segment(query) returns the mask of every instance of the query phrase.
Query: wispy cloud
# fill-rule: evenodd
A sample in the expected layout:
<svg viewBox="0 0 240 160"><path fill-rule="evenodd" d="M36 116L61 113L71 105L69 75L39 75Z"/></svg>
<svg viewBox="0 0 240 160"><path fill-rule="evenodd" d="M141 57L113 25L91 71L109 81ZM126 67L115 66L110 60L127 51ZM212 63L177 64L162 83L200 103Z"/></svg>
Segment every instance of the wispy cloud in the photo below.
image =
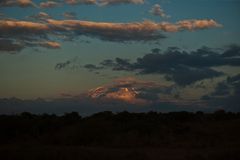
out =
<svg viewBox="0 0 240 160"><path fill-rule="evenodd" d="M163 18L169 18L170 16L166 14L164 10L163 10L159 4L155 4L151 9L149 12L154 15L157 16L159 16Z"/></svg>
<svg viewBox="0 0 240 160"><path fill-rule="evenodd" d="M65 0L65 3L72 5L79 5L77 4L83 5L81 4L90 5L95 4L98 2L95 0Z"/></svg>
<svg viewBox="0 0 240 160"><path fill-rule="evenodd" d="M52 1L47 1L45 2L41 2L40 5L41 8L51 8L61 6L61 3L60 2Z"/></svg>
<svg viewBox="0 0 240 160"><path fill-rule="evenodd" d="M29 18L31 18L39 21L44 20L51 18L51 16L44 12L39 12L38 14L29 16Z"/></svg>
<svg viewBox="0 0 240 160"><path fill-rule="evenodd" d="M40 42L39 45L46 48L59 49L61 46L59 43L51 41L48 41L44 42Z"/></svg>
<svg viewBox="0 0 240 160"><path fill-rule="evenodd" d="M99 0L98 3L100 5L104 5L102 6L107 5L111 5L126 4L143 4L144 2L144 0Z"/></svg>
<svg viewBox="0 0 240 160"><path fill-rule="evenodd" d="M64 12L63 14L64 18L69 19L76 19L77 18L77 14L74 12Z"/></svg>

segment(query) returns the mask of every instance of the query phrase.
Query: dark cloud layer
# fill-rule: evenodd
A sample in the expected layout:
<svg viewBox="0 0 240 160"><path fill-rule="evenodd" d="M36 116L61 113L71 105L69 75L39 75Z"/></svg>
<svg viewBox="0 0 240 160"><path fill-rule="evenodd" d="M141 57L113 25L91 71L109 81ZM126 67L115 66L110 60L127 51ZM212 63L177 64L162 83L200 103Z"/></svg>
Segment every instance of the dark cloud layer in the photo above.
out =
<svg viewBox="0 0 240 160"><path fill-rule="evenodd" d="M12 40L8 39L1 39L0 37L0 51L8 52L12 52L21 51L24 47L22 44L18 43L16 43Z"/></svg>
<svg viewBox="0 0 240 160"><path fill-rule="evenodd" d="M99 67L95 65L91 64L87 64L83 66L85 68L89 70L90 71L98 70L103 68L104 67Z"/></svg>
<svg viewBox="0 0 240 160"><path fill-rule="evenodd" d="M108 59L100 62L99 67L106 68L110 68L116 71L130 71L135 72L139 74L165 74L167 80L171 80L175 82L180 85L188 85L200 80L217 77L223 75L223 73L212 69L212 67L228 65L231 66L240 66L240 57L236 56L239 52L239 46L234 45L234 46L228 48L221 53L218 52L206 47L201 48L195 51L190 52L182 51L175 47L170 48L166 51L161 53L159 49L152 50L153 53L146 54L145 56L137 58L135 62L131 62L127 59L118 58L114 59Z"/></svg>
<svg viewBox="0 0 240 160"><path fill-rule="evenodd" d="M219 106L223 108L231 108L237 110L239 110L240 108L240 74L238 74L236 75L231 77L227 77L227 79L218 83L214 91L211 93L202 97L203 100L207 100L209 104L210 105L215 106Z"/></svg>
<svg viewBox="0 0 240 160"><path fill-rule="evenodd" d="M230 45L229 47L228 45L228 50L225 51L222 55L223 57L227 57L232 58L230 57L240 56L240 46L236 45Z"/></svg>
<svg viewBox="0 0 240 160"><path fill-rule="evenodd" d="M0 101L0 114L15 114L25 112L30 112L38 114L42 113L46 113L63 114L67 112L77 111L83 116L87 116L97 112L108 111L119 112L123 111L136 112L141 112L158 111L160 112L179 111L185 110L190 111L196 111L201 109L198 107L179 107L175 105L166 103L161 103L157 105L144 106L140 107L137 105L116 101L101 102L97 101L93 101L89 99L85 99L61 98L50 101L46 101L41 99L31 100L24 100L13 98L2 98Z"/></svg>

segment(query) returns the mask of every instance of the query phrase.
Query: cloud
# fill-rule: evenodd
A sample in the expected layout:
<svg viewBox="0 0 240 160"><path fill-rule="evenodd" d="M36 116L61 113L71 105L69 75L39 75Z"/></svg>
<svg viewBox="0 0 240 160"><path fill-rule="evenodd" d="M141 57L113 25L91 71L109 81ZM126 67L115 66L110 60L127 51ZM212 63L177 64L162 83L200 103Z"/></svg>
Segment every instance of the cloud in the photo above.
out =
<svg viewBox="0 0 240 160"><path fill-rule="evenodd" d="M32 18L36 20L41 20L39 21L43 20L43 21L47 19L51 18L51 16L44 12L39 12L39 13L35 15L29 16L29 18Z"/></svg>
<svg viewBox="0 0 240 160"><path fill-rule="evenodd" d="M83 66L85 68L89 70L90 71L92 71L102 69L102 67L99 67L95 65L91 64L87 64Z"/></svg>
<svg viewBox="0 0 240 160"><path fill-rule="evenodd" d="M201 80L206 79L217 77L223 75L223 73L209 68L195 68L185 67L181 67L176 70L172 72L169 73L165 72L167 73L166 79L169 80L173 81L179 85L184 86L194 83Z"/></svg>
<svg viewBox="0 0 240 160"><path fill-rule="evenodd" d="M40 32L52 30L50 31L57 31L68 32L75 31L76 34L90 36L99 37L100 39L104 39L112 41L126 41L137 40L135 41L142 40L155 40L163 37L159 31L170 32L174 32L184 30L189 30L202 29L214 27L218 27L220 25L213 20L196 20L182 21L175 23L177 24L172 24L164 22L160 23L156 23L151 21L136 22L130 23L121 23L99 22L86 21L74 20L61 20L47 19L47 23L41 23L25 21L9 20L0 20L0 33L4 30L10 32L19 29L23 31L25 30L31 33L39 31Z"/></svg>
<svg viewBox="0 0 240 160"><path fill-rule="evenodd" d="M77 18L77 14L74 12L64 12L63 14L64 18L69 19L76 19Z"/></svg>
<svg viewBox="0 0 240 160"><path fill-rule="evenodd" d="M102 6L111 5L126 4L143 4L144 2L144 0L65 0L65 3L72 5L79 5L77 4L83 5L81 4L90 5L97 5Z"/></svg>
<svg viewBox="0 0 240 160"><path fill-rule="evenodd" d="M85 36L93 38L97 38L104 41L121 42L143 42L158 41L165 38L164 32L174 32L188 30L192 30L205 29L215 27L219 27L219 24L213 20L190 20L180 21L174 24L165 22L158 23L150 21L123 23L98 22L75 20L64 20L44 19L48 17L47 13L41 12L36 16L40 18L45 17L40 21L36 22L15 20L8 20L6 19L0 20L0 38L9 38L14 40L19 41L25 44L35 43L45 41L51 41L51 38L55 36L57 38L61 40L61 37L65 37L65 39L72 39L76 38L80 36Z"/></svg>
<svg viewBox="0 0 240 160"><path fill-rule="evenodd" d="M55 70L59 70L70 69L78 69L82 67L83 67L80 63L80 59L77 57L75 57L71 59L64 62L57 63L55 66Z"/></svg>
<svg viewBox="0 0 240 160"><path fill-rule="evenodd" d="M161 100L160 99L159 95L162 94L167 94L169 95L172 89L172 86L166 86L161 84L155 83L157 82L139 80L135 78L131 77L125 77L123 78L115 79L112 83L101 86L96 88L89 91L88 96L94 99L101 100L118 100L126 102L133 104L144 105L149 104L153 102L157 102Z"/></svg>
<svg viewBox="0 0 240 160"><path fill-rule="evenodd" d="M71 61L67 61L65 62L61 62L56 64L55 67L56 70L60 70L66 68L68 66L70 66L68 65L72 62Z"/></svg>
<svg viewBox="0 0 240 160"><path fill-rule="evenodd" d="M186 30L193 30L217 27L221 26L213 20L191 20L187 21L187 19L184 24L183 21L177 22L176 24L172 24L164 22L160 23L156 23L151 21L147 21L132 23L121 23L99 22L84 21L74 20L55 20L49 19L47 23L56 29L67 31L73 31L79 35L83 35L91 37L96 37L102 40L122 42L131 41L149 41L158 40L166 37L160 32L174 32ZM187 27L186 22L189 22Z"/></svg>
<svg viewBox="0 0 240 160"><path fill-rule="evenodd" d="M1 36L4 35L24 34L34 34L45 33L45 32L50 30L49 26L47 24L36 22L25 21L11 20L0 20L0 30Z"/></svg>
<svg viewBox="0 0 240 160"><path fill-rule="evenodd" d="M49 39L47 33L51 30L48 25L44 24L45 23L33 22L26 21L8 20L0 20L0 38L5 39L10 39L17 42L22 43L20 44L24 45L24 48L29 47L33 47L40 46L42 45L38 45L42 42L49 41Z"/></svg>
<svg viewBox="0 0 240 160"><path fill-rule="evenodd" d="M158 32L158 28L155 23L148 21L141 22L137 23L119 23L97 22L86 21L70 20L64 20L60 21L56 20L48 20L49 25L53 26L57 29L62 29L66 31L72 31L76 33L74 34L98 38L102 40L111 41L121 42L132 41L142 41L157 40L165 37L160 33Z"/></svg>
<svg viewBox="0 0 240 160"><path fill-rule="evenodd" d="M211 19L209 20L184 20L177 22L177 24L175 25L177 25L179 30L192 30L203 29L216 27L220 27L223 26L219 24L215 21Z"/></svg>
<svg viewBox="0 0 240 160"><path fill-rule="evenodd" d="M218 83L216 87L214 92L213 92L208 96L215 97L224 97L233 95L236 96L236 95L240 96L240 74L237 74L237 75L229 77L227 77L227 79Z"/></svg>
<svg viewBox="0 0 240 160"><path fill-rule="evenodd" d="M212 67L228 65L231 66L240 66L240 57L225 57L227 52L228 53L234 49L239 47L233 46L226 49L221 53L218 52L206 47L201 48L191 52L181 51L177 47L172 47L165 51L160 53L160 49L156 49L156 48L151 51L154 53L149 53L142 57L137 58L135 62L131 62L127 59L117 58L113 59L107 59L99 63L99 68L101 65L103 69L109 68L115 71L123 71L134 72L138 74L163 74L167 80L173 81L179 85L185 86L196 82L201 80L206 79L217 77L222 75L225 73L212 69Z"/></svg>
<svg viewBox="0 0 240 160"><path fill-rule="evenodd" d="M65 3L72 5L82 4L89 5L95 4L98 2L95 0L65 0Z"/></svg>
<svg viewBox="0 0 240 160"><path fill-rule="evenodd" d="M61 46L59 43L51 41L47 41L45 42L41 42L39 45L46 48L59 49Z"/></svg>
<svg viewBox="0 0 240 160"><path fill-rule="evenodd" d="M171 96L174 89L175 90L174 86L166 86L155 82L139 80L131 77L117 79L113 82L91 90L86 93L74 94L61 92L59 98L45 100L40 98L31 100L25 100L14 98L0 98L0 114L14 114L28 111L34 113L49 113L62 114L66 112L76 111L81 113L84 116L105 110L116 112L126 111L135 112L145 112L154 111L165 112L180 111L184 110L189 111L214 111L220 108L229 111L240 112L239 103L239 89L234 91L238 91L238 96L230 96L227 98L219 98L212 100L195 100L177 99ZM239 83L239 77L237 81L235 80L230 83L234 84Z"/></svg>
<svg viewBox="0 0 240 160"><path fill-rule="evenodd" d="M54 1L47 1L45 2L41 2L40 5L41 8L52 8L57 7L61 5L61 3Z"/></svg>
<svg viewBox="0 0 240 160"><path fill-rule="evenodd" d="M10 39L1 39L0 37L0 51L3 52L16 52L21 51L24 47L21 43L17 43Z"/></svg>
<svg viewBox="0 0 240 160"><path fill-rule="evenodd" d="M31 0L1 0L0 3L0 7L12 7L16 6L23 7L47 8L52 8L61 6L65 4L72 5L93 5L102 6L110 5L129 4L143 4L144 2L144 0L64 0L60 1L48 0L39 4L39 7Z"/></svg>
<svg viewBox="0 0 240 160"><path fill-rule="evenodd" d="M208 105L221 107L221 108L225 109L240 110L240 105L239 107L240 102L240 98L239 100L240 94L240 74L235 75L230 77L227 77L225 80L218 83L215 89L212 93L205 95L201 98L204 100L207 100L208 104Z"/></svg>
<svg viewBox="0 0 240 160"><path fill-rule="evenodd" d="M110 5L125 4L143 4L144 2L144 0L100 0L97 2L101 5Z"/></svg>
<svg viewBox="0 0 240 160"><path fill-rule="evenodd" d="M229 48L221 55L224 57L229 57L230 58L231 57L240 56L240 46L235 44L231 45L230 45L226 48Z"/></svg>
<svg viewBox="0 0 240 160"><path fill-rule="evenodd" d="M163 18L168 18L171 16L167 15L166 14L164 10L163 10L159 4L155 4L151 9L149 12L154 15L157 16L159 16Z"/></svg>
<svg viewBox="0 0 240 160"><path fill-rule="evenodd" d="M37 7L37 5L31 0L1 0L0 3L0 7L9 7L13 6L26 7Z"/></svg>

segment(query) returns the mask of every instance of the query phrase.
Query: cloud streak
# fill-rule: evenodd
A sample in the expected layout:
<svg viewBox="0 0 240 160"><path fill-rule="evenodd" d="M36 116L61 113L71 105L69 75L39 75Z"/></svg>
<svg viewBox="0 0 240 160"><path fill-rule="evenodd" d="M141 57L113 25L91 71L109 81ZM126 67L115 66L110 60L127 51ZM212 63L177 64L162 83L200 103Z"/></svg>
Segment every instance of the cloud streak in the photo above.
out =
<svg viewBox="0 0 240 160"><path fill-rule="evenodd" d="M31 0L1 0L0 3L0 7L8 7L17 6L25 8L26 7L36 7L37 9L37 5Z"/></svg>
<svg viewBox="0 0 240 160"><path fill-rule="evenodd" d="M47 41L45 42L41 42L40 45L41 46L46 48L59 49L61 46L59 43L51 41Z"/></svg>
<svg viewBox="0 0 240 160"><path fill-rule="evenodd" d="M81 5L85 4L86 5L90 5L97 4L97 1L95 0L65 0L65 3L71 5Z"/></svg>
<svg viewBox="0 0 240 160"><path fill-rule="evenodd" d="M0 38L9 38L27 43L43 41L51 41L50 38L56 36L59 40L59 37L71 37L71 39L80 36L86 36L92 38L96 38L104 41L121 42L141 42L158 41L167 37L163 34L166 32L178 32L187 30L199 30L211 28L220 27L220 24L213 20L186 20L175 23L162 22L158 23L151 21L124 23L98 22L89 21L73 20L62 20L46 19L48 15L47 15L42 12L38 17L44 16L44 21L34 22L29 21L11 20L0 20Z"/></svg>
<svg viewBox="0 0 240 160"><path fill-rule="evenodd" d="M166 22L158 23L150 21L137 22L129 23L121 23L99 22L86 21L72 20L59 20L47 19L48 25L49 25L57 30L68 31L73 31L79 35L83 35L91 37L96 37L103 40L112 41L118 41L122 42L127 41L146 41L157 40L165 37L161 32L175 32L187 30L195 30L211 28L218 27L222 26L213 20L188 20L180 21L175 24L168 23Z"/></svg>
<svg viewBox="0 0 240 160"><path fill-rule="evenodd" d="M99 0L98 3L100 5L104 5L102 6L107 5L111 5L126 4L144 4L144 0Z"/></svg>
<svg viewBox="0 0 240 160"><path fill-rule="evenodd" d="M41 8L52 8L57 7L61 5L61 3L53 1L47 1L45 2L41 2L40 5Z"/></svg>
<svg viewBox="0 0 240 160"><path fill-rule="evenodd" d="M1 0L0 3L0 7L16 7L16 6L24 8L26 7L45 8L53 8L61 6L66 4L69 5L92 5L103 6L112 5L131 4L137 5L139 4L143 4L144 2L144 0L72 0L54 1L50 0L48 1L40 2L38 5L36 4L31 0Z"/></svg>
<svg viewBox="0 0 240 160"><path fill-rule="evenodd" d="M74 12L64 12L63 14L64 18L69 19L76 19L77 18L77 14Z"/></svg>

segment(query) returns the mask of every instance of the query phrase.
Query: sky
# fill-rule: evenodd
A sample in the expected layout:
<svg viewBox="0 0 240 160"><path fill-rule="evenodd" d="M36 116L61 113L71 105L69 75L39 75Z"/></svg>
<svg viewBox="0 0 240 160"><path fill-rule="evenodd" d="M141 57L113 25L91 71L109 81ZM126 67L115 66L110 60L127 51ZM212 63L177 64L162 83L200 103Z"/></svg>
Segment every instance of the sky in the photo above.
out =
<svg viewBox="0 0 240 160"><path fill-rule="evenodd" d="M16 98L25 104L28 100L38 104L39 98L63 105L62 99L78 100L82 102L99 100L105 103L111 102L124 103L135 105L158 106L166 103L177 106L184 110L189 110L188 106L196 106L195 110L206 110L223 109L233 111L240 111L239 101L240 91L240 20L240 0L234 0L113 0L57 0L53 1L31 0L0 0L0 112L4 113L15 112L13 108L2 107L7 101L12 102ZM101 95L93 96L96 88L102 86Z"/></svg>

